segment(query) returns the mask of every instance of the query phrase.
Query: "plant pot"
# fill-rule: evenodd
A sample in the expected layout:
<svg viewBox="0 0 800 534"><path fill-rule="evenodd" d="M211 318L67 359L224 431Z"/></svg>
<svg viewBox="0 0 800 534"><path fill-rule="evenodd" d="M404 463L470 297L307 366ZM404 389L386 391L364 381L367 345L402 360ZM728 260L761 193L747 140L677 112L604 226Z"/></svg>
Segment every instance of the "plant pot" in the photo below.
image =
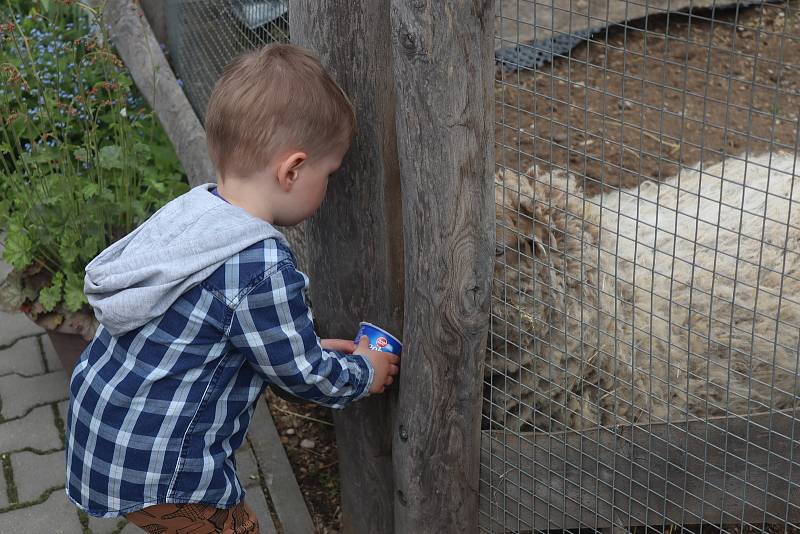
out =
<svg viewBox="0 0 800 534"><path fill-rule="evenodd" d="M69 379L83 351L94 337L98 324L93 314L81 311L63 314L59 313L47 313L34 316L30 313L26 313L31 320L44 329L52 343L56 353Z"/></svg>
<svg viewBox="0 0 800 534"><path fill-rule="evenodd" d="M84 349L88 346L89 342L80 334L71 334L48 330L47 334L51 341L58 357L69 379Z"/></svg>

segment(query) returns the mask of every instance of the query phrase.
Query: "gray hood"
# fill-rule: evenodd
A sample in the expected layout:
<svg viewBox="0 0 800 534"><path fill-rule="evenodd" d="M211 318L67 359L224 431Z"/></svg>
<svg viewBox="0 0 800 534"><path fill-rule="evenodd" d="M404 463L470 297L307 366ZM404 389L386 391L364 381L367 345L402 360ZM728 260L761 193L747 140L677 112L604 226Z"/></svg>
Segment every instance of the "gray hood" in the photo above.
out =
<svg viewBox="0 0 800 534"><path fill-rule="evenodd" d="M286 243L284 236L270 224L223 200L208 191L216 184L204 184L193 189L168 203L132 232L103 251L87 265L84 283L84 291L98 319L112 335L118 336L135 329L162 315L181 295L205 279L230 258L255 243L271 238L276 238Z"/></svg>

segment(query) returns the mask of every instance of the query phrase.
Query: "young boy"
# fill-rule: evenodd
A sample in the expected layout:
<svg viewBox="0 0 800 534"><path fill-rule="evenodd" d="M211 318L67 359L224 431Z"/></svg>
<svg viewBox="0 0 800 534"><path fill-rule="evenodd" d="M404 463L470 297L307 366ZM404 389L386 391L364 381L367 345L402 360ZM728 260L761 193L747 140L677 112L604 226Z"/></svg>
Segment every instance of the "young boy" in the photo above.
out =
<svg viewBox="0 0 800 534"><path fill-rule="evenodd" d="M255 405L269 383L306 400L338 409L371 393L381 393L399 372L397 356L370 350L364 337L358 347L348 340L320 340L314 331L311 314L304 299L309 279L298 271L289 245L273 225L294 225L309 217L323 202L329 175L338 169L355 132L355 114L347 97L311 53L291 45L273 45L238 58L226 68L209 101L206 119L208 146L218 174L218 183L199 186L164 206L144 224L100 254L86 268L85 291L101 326L73 372L67 430L67 494L79 507L95 517L123 516L149 532L259 533L258 521L243 500L245 493L236 474L234 452L242 444Z"/></svg>

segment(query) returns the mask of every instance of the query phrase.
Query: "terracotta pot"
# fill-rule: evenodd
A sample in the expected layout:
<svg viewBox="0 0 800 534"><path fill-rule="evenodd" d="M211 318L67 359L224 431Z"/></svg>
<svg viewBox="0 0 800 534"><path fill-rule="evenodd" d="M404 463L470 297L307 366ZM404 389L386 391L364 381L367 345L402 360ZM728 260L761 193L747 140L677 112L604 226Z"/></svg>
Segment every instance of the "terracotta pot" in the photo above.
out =
<svg viewBox="0 0 800 534"><path fill-rule="evenodd" d="M89 343L84 337L79 334L70 334L47 330L47 334L51 341L68 378L71 376L80 356Z"/></svg>

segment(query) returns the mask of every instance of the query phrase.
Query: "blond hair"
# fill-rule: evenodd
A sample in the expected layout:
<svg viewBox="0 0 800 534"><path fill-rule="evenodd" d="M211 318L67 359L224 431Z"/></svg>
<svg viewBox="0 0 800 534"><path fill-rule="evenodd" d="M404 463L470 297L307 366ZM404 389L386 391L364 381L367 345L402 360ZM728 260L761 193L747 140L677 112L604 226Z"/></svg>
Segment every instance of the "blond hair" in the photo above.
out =
<svg viewBox="0 0 800 534"><path fill-rule="evenodd" d="M316 56L306 49L286 44L272 44L239 56L226 67L216 84L208 103L205 124L210 155L220 176L230 173L246 176L265 167L280 150L303 150L311 155L324 155L351 142L355 132L356 120L354 109L348 97L326 71Z"/></svg>

